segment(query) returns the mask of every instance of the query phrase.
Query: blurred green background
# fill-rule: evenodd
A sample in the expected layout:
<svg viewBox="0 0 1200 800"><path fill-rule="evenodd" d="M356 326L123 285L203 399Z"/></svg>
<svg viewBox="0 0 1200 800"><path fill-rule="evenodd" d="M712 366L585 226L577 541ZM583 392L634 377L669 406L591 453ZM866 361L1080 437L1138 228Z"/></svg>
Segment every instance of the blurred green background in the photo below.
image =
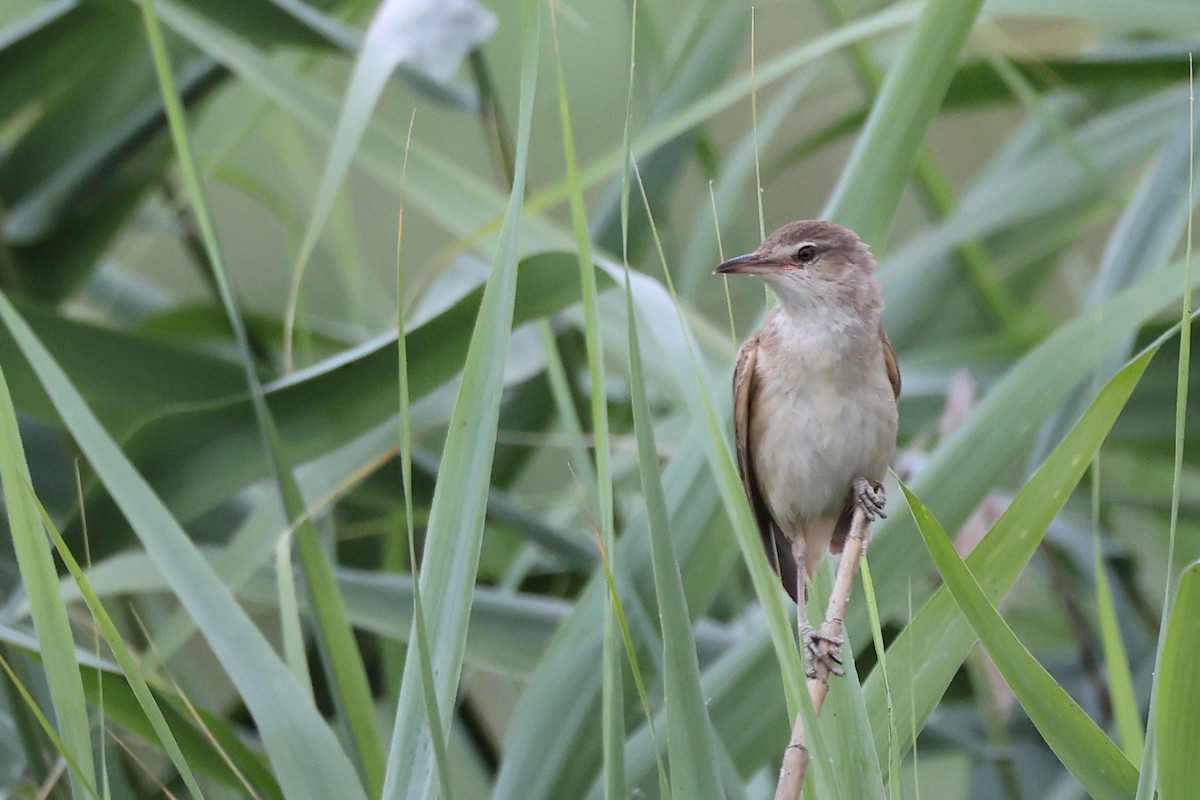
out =
<svg viewBox="0 0 1200 800"><path fill-rule="evenodd" d="M784 606L750 577L761 555L743 544L745 510L729 456L729 377L736 348L771 302L758 282L712 278L711 269L789 219L829 216L859 229L876 253L904 384L895 472L922 497L964 557L991 531L971 567L1014 633L1064 692L1014 677L1040 675L996 626L957 611L970 589L933 561L896 485L869 554L880 626L874 630L860 583L846 625L858 675L835 683L806 797L1065 798L1194 787L1200 733L1181 735L1200 690L1185 668L1196 629L1200 543L1200 406L1178 331L1192 210L1189 57L1200 38L1200 15L1188 0L995 0L985 3L628 1L162 0L155 7L170 71L156 70L141 4L117 0L9 0L0 7L0 287L6 300L0 359L21 439L3 453L8 535L0 539L0 654L11 667L0 702L0 794L134 797L351 796L487 798L770 797L795 707L780 678L796 666L772 647ZM180 758L151 724L63 563L41 562L35 495L79 562L179 740ZM415 628L409 534L424 574L425 624ZM54 646L50 619L69 620L82 668L73 668L70 637ZM178 92L186 112L173 142L163 95ZM1144 740L1152 704L1171 737ZM1118 371L1148 345L1162 346L1149 364ZM234 599L254 625L223 624ZM633 322L627 316L623 265L632 269ZM40 726L28 703L37 703L66 744ZM872 634L888 647L886 683ZM409 651L421 626L430 652ZM57 361L74 390L48 377ZM644 375L629 362L635 333ZM226 273L239 303L220 297Z"/></svg>

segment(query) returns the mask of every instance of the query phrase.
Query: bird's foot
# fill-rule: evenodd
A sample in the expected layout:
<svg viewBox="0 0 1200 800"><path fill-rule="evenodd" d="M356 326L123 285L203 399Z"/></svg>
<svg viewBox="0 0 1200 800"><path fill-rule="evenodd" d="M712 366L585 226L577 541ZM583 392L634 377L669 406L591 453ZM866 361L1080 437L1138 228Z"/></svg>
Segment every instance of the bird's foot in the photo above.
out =
<svg viewBox="0 0 1200 800"><path fill-rule="evenodd" d="M882 483L859 477L853 481L853 495L856 506L861 510L869 523L877 518L887 519L887 515L884 511L886 504L886 495Z"/></svg>
<svg viewBox="0 0 1200 800"><path fill-rule="evenodd" d="M817 678L816 664L823 664L829 673L838 676L844 676L844 672L841 668L840 648L844 641L841 637L833 636L814 628L810 625L804 623L799 632L802 650L805 656L805 670L808 678Z"/></svg>

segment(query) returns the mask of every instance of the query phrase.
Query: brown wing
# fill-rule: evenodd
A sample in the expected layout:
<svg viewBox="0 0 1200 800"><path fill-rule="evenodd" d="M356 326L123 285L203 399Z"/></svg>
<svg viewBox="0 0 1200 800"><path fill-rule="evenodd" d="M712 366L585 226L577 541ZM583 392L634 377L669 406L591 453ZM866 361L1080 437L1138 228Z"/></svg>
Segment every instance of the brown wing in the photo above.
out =
<svg viewBox="0 0 1200 800"><path fill-rule="evenodd" d="M880 335L882 342L885 364L889 380L893 389L895 399L899 399L901 392L901 377L898 365L890 340L881 326L880 329Z"/></svg>
<svg viewBox="0 0 1200 800"><path fill-rule="evenodd" d="M756 332L739 350L735 368L733 385L734 399L733 403L735 435L738 466L744 489L755 517L767 556L789 595L796 601L795 573L796 566L790 545L774 520L760 491L755 474L750 434L753 397L756 392L756 360L759 344L759 336Z"/></svg>

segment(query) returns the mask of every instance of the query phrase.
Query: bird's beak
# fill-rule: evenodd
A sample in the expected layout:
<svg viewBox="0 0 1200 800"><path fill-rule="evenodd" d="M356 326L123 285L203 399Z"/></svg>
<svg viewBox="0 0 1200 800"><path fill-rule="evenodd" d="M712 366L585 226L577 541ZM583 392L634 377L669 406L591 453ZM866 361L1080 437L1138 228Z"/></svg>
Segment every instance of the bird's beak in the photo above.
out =
<svg viewBox="0 0 1200 800"><path fill-rule="evenodd" d="M765 260L756 252L724 261L714 270L714 274L756 274L768 271L772 263Z"/></svg>

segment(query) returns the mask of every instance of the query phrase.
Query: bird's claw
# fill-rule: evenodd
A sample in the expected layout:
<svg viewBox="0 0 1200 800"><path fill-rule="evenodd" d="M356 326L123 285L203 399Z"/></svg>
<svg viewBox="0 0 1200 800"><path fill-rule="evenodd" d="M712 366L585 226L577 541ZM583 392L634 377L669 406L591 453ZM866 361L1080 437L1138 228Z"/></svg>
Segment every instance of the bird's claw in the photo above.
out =
<svg viewBox="0 0 1200 800"><path fill-rule="evenodd" d="M853 487L853 495L856 506L861 510L869 523L877 518L887 519L887 515L884 510L886 505L886 495L882 483L871 481L863 477L859 477L854 480Z"/></svg>
<svg viewBox="0 0 1200 800"><path fill-rule="evenodd" d="M805 656L805 670L807 678L817 678L816 664L822 663L829 673L841 677L845 674L841 667L840 648L844 641L841 637L831 635L805 624L800 631L801 645Z"/></svg>

